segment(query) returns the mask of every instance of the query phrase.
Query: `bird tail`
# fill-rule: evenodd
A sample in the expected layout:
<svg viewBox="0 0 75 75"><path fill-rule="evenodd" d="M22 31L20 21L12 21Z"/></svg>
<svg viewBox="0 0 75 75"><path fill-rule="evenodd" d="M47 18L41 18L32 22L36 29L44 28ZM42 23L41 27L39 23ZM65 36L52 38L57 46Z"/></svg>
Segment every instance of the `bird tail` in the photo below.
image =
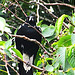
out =
<svg viewBox="0 0 75 75"><path fill-rule="evenodd" d="M21 61L20 62L18 65L19 65L19 71L20 75L33 75L32 67L26 64ZM33 64L33 60L34 56L33 54L30 58L27 54L23 53L23 61L26 61L28 63Z"/></svg>
<svg viewBox="0 0 75 75"><path fill-rule="evenodd" d="M19 65L18 63L19 69L19 74L22 75L33 75L32 67L29 71L28 69L28 72L24 69L23 64L24 63L20 61Z"/></svg>

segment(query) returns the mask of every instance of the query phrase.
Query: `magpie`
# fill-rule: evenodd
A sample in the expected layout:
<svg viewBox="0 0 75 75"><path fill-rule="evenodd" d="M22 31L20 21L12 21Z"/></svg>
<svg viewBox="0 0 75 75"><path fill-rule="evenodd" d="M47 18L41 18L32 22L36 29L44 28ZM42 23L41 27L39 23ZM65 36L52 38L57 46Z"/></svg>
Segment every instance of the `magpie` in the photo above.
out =
<svg viewBox="0 0 75 75"><path fill-rule="evenodd" d="M39 46L34 42L29 41L22 38L20 38L16 37L15 40L16 44L16 48L21 52L23 56L23 60L31 64L34 64L34 62L37 52L39 48ZM35 39L40 42L41 42L42 36L34 29L27 24L29 24L34 27L40 32L41 32L40 27L38 27L36 26L35 17L33 16L28 16L26 19L26 23L25 23L19 27L19 29L17 31L16 35L20 35L23 36L21 35L25 36L24 35L29 38L31 39ZM21 61L20 60L18 65L19 69L19 74L22 75L33 75L32 67L26 64Z"/></svg>

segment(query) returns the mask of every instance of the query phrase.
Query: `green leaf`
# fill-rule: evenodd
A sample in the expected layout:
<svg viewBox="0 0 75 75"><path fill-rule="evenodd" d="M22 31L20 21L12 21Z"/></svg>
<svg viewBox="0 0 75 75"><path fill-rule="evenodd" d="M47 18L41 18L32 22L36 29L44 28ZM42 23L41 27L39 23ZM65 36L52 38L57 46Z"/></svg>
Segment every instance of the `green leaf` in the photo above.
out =
<svg viewBox="0 0 75 75"><path fill-rule="evenodd" d="M5 42L5 49L8 49L9 45L10 47L12 43L12 40L9 40Z"/></svg>
<svg viewBox="0 0 75 75"><path fill-rule="evenodd" d="M44 24L43 24L40 26L42 31L48 27L48 25Z"/></svg>
<svg viewBox="0 0 75 75"><path fill-rule="evenodd" d="M59 41L58 40L58 45L59 47L63 47L63 46L67 47L71 45L72 45L71 40L71 35L67 35L62 37L61 37Z"/></svg>
<svg viewBox="0 0 75 75"><path fill-rule="evenodd" d="M57 58L58 60L57 61L63 66L63 70L65 67L66 55L65 56L66 51L66 47L60 47L57 51L56 56L57 54Z"/></svg>
<svg viewBox="0 0 75 75"><path fill-rule="evenodd" d="M72 21L71 21L74 26L75 24L75 16L72 16Z"/></svg>
<svg viewBox="0 0 75 75"><path fill-rule="evenodd" d="M4 52L10 57L8 58L12 58L12 54L11 53L8 49L4 49Z"/></svg>
<svg viewBox="0 0 75 75"><path fill-rule="evenodd" d="M42 33L44 37L48 37L53 35L55 30L54 26L49 26L43 30Z"/></svg>
<svg viewBox="0 0 75 75"><path fill-rule="evenodd" d="M74 28L75 27L71 25L70 24L69 29L70 34L73 33Z"/></svg>
<svg viewBox="0 0 75 75"><path fill-rule="evenodd" d="M42 24L43 20L42 20L36 25L39 26Z"/></svg>
<svg viewBox="0 0 75 75"><path fill-rule="evenodd" d="M23 57L21 53L18 49L12 48L12 49L18 57L20 57L23 61Z"/></svg>
<svg viewBox="0 0 75 75"><path fill-rule="evenodd" d="M0 29L2 32L2 34L5 28L6 22L4 18L0 17Z"/></svg>
<svg viewBox="0 0 75 75"><path fill-rule="evenodd" d="M46 70L50 72L52 72L54 70L53 66L48 64L46 67Z"/></svg>
<svg viewBox="0 0 75 75"><path fill-rule="evenodd" d="M0 41L0 44L1 46L5 44L5 41Z"/></svg>
<svg viewBox="0 0 75 75"><path fill-rule="evenodd" d="M37 61L37 66L39 66L39 67L41 66L42 67L41 63L42 64L42 61L40 60ZM39 65L40 65L40 66Z"/></svg>
<svg viewBox="0 0 75 75"><path fill-rule="evenodd" d="M68 17L68 15L63 14L62 16L58 18L55 24L55 27L56 35L59 35L60 31L61 31L63 22L66 17Z"/></svg>
<svg viewBox="0 0 75 75"><path fill-rule="evenodd" d="M71 37L71 41L74 46L75 43L75 34L72 34Z"/></svg>
<svg viewBox="0 0 75 75"><path fill-rule="evenodd" d="M70 56L68 56L68 61L72 68L75 68L75 47L73 47L72 50L72 52Z"/></svg>
<svg viewBox="0 0 75 75"><path fill-rule="evenodd" d="M49 42L55 38L55 34L54 34L51 36L46 38L48 41Z"/></svg>
<svg viewBox="0 0 75 75"><path fill-rule="evenodd" d="M71 70L67 72L67 75L75 75L75 72L72 70Z"/></svg>
<svg viewBox="0 0 75 75"><path fill-rule="evenodd" d="M53 60L53 58L46 58L44 59L48 61L49 60Z"/></svg>

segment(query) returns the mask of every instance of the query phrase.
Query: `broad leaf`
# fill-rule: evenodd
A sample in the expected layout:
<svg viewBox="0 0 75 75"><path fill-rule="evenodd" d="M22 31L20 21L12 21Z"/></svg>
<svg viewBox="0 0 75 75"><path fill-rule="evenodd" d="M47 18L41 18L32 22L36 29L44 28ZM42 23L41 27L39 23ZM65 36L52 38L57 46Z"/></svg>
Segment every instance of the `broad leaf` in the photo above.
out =
<svg viewBox="0 0 75 75"><path fill-rule="evenodd" d="M42 33L44 37L48 37L53 35L55 30L54 26L49 26L43 30Z"/></svg>
<svg viewBox="0 0 75 75"><path fill-rule="evenodd" d="M48 25L44 24L43 25L42 23L41 28L42 31L48 27Z"/></svg>
<svg viewBox="0 0 75 75"><path fill-rule="evenodd" d="M67 47L71 45L72 45L71 40L71 35L68 35L61 37L59 41L58 42L58 46L61 47L62 46L63 48L63 46Z"/></svg>
<svg viewBox="0 0 75 75"><path fill-rule="evenodd" d="M75 48L74 46L71 50L71 54L69 55L68 56L68 61L70 65L74 68L75 68Z"/></svg>
<svg viewBox="0 0 75 75"><path fill-rule="evenodd" d="M66 55L65 56L66 51L66 47L60 47L57 51L56 56L57 54L57 58L58 60L57 61L63 66L63 70L65 67Z"/></svg>

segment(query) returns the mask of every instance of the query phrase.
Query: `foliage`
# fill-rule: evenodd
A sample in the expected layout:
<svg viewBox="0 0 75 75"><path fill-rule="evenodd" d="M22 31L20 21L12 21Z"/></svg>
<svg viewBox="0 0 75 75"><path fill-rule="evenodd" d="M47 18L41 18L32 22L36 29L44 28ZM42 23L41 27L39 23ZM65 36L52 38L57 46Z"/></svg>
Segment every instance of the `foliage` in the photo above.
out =
<svg viewBox="0 0 75 75"><path fill-rule="evenodd" d="M73 13L73 11L74 9L70 7L61 6L57 5L58 6L52 6L52 7L44 5L44 7L40 6L39 11L40 20L39 23L36 24L41 27L42 35L45 38L42 38L42 42L41 43L43 47L44 47L46 51L45 51L40 47L37 54L34 65L38 67L43 69L43 71L40 71L36 69L34 71L34 75L42 75L40 74L47 75L75 75L75 30L74 32L75 26L75 13ZM0 75L9 75L9 73L15 75L19 72L15 72L18 71L18 59L19 57L21 61L23 58L23 57L19 50L18 51L15 47L14 37L12 37L12 35L16 35L17 29L21 23L22 25L23 23L23 21L27 17L21 12L24 11L29 17L30 14L35 15L36 15L37 4L34 2L31 3L30 0L27 1L27 0L18 1L19 4L20 4L23 9L24 10L21 10L21 9L17 3L14 1L17 1L18 0L1 0L0 3L0 60ZM74 5L74 0L57 0L58 4L60 2L70 3L68 4ZM56 3L56 1L54 0L43 0L43 2L50 3ZM10 66L8 67L9 71L8 71L6 66L7 62ZM54 14L58 16L58 19L51 15ZM14 70L12 72L12 66ZM41 4L45 4L43 3L40 1ZM46 9L44 8L48 8L48 10ZM17 56L18 58L14 57ZM62 8L64 7L64 9ZM50 14L51 12L52 14ZM21 20L22 18L23 20Z"/></svg>

